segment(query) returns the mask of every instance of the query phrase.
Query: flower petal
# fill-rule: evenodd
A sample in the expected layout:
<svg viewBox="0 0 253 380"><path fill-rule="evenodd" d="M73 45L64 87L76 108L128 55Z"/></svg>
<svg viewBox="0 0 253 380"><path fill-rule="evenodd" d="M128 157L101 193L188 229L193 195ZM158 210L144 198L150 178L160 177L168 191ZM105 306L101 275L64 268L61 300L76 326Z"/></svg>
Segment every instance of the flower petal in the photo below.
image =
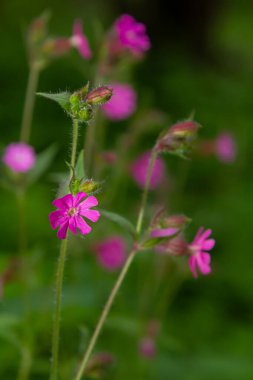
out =
<svg viewBox="0 0 253 380"><path fill-rule="evenodd" d="M203 242L212 234L212 230L211 229L207 229L200 237L199 239L199 243L202 242Z"/></svg>
<svg viewBox="0 0 253 380"><path fill-rule="evenodd" d="M61 210L55 210L49 214L49 218L50 224L52 229L56 229L61 223L62 225L62 221L64 222L65 217Z"/></svg>
<svg viewBox="0 0 253 380"><path fill-rule="evenodd" d="M59 239L65 239L66 237L68 227L69 223L69 222L67 219L66 222L62 224L61 225L58 231L57 235Z"/></svg>
<svg viewBox="0 0 253 380"><path fill-rule="evenodd" d="M196 268L197 261L196 263L196 258L195 256L191 256L189 259L188 264L189 262L189 266L194 278L197 278L198 276Z"/></svg>
<svg viewBox="0 0 253 380"><path fill-rule="evenodd" d="M206 251L211 250L215 245L215 240L213 239L207 239L209 240L205 240L202 245L202 249Z"/></svg>
<svg viewBox="0 0 253 380"><path fill-rule="evenodd" d="M84 235L85 235L91 232L91 227L84 221L82 217L77 215L76 217L75 215L76 225L78 229L79 227L80 232Z"/></svg>
<svg viewBox="0 0 253 380"><path fill-rule="evenodd" d="M67 194L61 198L55 199L52 203L53 205L61 210L65 210L69 208L73 207L73 198L72 194Z"/></svg>
<svg viewBox="0 0 253 380"><path fill-rule="evenodd" d="M73 207L76 207L82 199L86 197L87 195L87 194L83 192L80 192L76 194L73 199Z"/></svg>
<svg viewBox="0 0 253 380"><path fill-rule="evenodd" d="M211 263L211 258L209 254L201 252L198 256L196 256L197 263L200 270L203 275L206 275L210 273L211 272L210 261Z"/></svg>
<svg viewBox="0 0 253 380"><path fill-rule="evenodd" d="M77 233L76 227L77 229L76 217L74 216L70 218L69 221L69 228L72 233L76 235Z"/></svg>
<svg viewBox="0 0 253 380"><path fill-rule="evenodd" d="M178 231L178 228L167 228L163 229L156 229L152 231L151 231L150 235L153 237L167 237L175 235Z"/></svg>
<svg viewBox="0 0 253 380"><path fill-rule="evenodd" d="M80 211L80 214L93 222L97 222L100 217L100 215L99 211L95 210L93 210L87 209L89 210L84 210Z"/></svg>
<svg viewBox="0 0 253 380"><path fill-rule="evenodd" d="M88 208L96 206L98 205L98 201L95 196L91 196L87 197L84 201L80 203L79 207L80 211L82 211L86 209L90 209Z"/></svg>

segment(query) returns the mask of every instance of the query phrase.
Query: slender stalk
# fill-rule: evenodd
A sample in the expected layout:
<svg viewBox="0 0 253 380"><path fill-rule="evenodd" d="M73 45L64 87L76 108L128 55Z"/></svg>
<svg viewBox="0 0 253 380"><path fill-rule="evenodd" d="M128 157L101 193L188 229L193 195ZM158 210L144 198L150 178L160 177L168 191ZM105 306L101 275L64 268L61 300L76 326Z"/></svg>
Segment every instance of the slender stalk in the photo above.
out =
<svg viewBox="0 0 253 380"><path fill-rule="evenodd" d="M76 158L77 147L78 135L78 126L79 128L78 120L73 119L73 135L72 144L71 159L70 164L72 168L75 168Z"/></svg>
<svg viewBox="0 0 253 380"><path fill-rule="evenodd" d="M62 241L61 245L60 254L57 272L56 288L55 311L53 325L52 349L52 359L51 376L51 380L56 380L57 378L58 365L59 345L60 322L61 304L61 298L63 278L64 270L64 266L66 257L67 247L67 238Z"/></svg>
<svg viewBox="0 0 253 380"><path fill-rule="evenodd" d="M146 181L142 197L140 212L139 213L136 228L136 239L138 239L141 231L145 210L147 199L148 192L150 184L151 177L153 170L155 162L157 156L157 152L153 149L151 155L148 168Z"/></svg>
<svg viewBox="0 0 253 380"><path fill-rule="evenodd" d="M31 353L28 347L23 347L21 352L22 358L21 364L18 375L17 380L27 380L29 377L29 375L32 363Z"/></svg>
<svg viewBox="0 0 253 380"><path fill-rule="evenodd" d="M57 272L56 285L55 308L53 324L52 349L52 362L51 373L50 380L56 380L58 376L58 367L59 345L60 327L61 305L61 299L63 279L64 271L64 267L67 249L67 238L62 241L61 246L58 267ZM73 131L72 146L70 164L72 168L75 168L78 137L78 121L73 119ZM71 176L71 169L70 171L70 178Z"/></svg>
<svg viewBox="0 0 253 380"><path fill-rule="evenodd" d="M73 380L79 380L82 378L83 374L93 350L102 328L105 322L107 317L115 298L128 271L136 253L138 249L138 243L134 242L133 247L124 265L114 286L111 292L99 319L90 341L87 348L76 376ZM137 220L136 229L136 241L139 236L142 227L143 217L144 215L150 181L153 168L157 154L155 150L153 150L150 159L146 181L143 194L141 206Z"/></svg>
<svg viewBox="0 0 253 380"><path fill-rule="evenodd" d="M24 107L23 115L22 119L21 128L20 141L22 141L26 143L28 143L30 139L31 130L31 126L33 113L35 97L38 81L40 69L38 65L34 64L30 67L28 82L26 91Z"/></svg>
<svg viewBox="0 0 253 380"><path fill-rule="evenodd" d="M136 252L134 248L130 253L128 257L112 290L103 310L93 334L86 351L80 366L79 370L74 380L80 380L82 377L87 364L89 359L97 340L111 307L121 285L132 262Z"/></svg>

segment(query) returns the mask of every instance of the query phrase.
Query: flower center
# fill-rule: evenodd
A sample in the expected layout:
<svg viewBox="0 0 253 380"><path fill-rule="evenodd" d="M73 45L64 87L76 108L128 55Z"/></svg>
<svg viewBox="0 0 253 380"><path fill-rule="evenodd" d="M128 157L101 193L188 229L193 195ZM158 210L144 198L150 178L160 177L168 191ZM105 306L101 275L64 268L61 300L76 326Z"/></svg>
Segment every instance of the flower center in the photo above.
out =
<svg viewBox="0 0 253 380"><path fill-rule="evenodd" d="M68 216L73 216L77 214L77 209L75 208L70 208L68 211Z"/></svg>

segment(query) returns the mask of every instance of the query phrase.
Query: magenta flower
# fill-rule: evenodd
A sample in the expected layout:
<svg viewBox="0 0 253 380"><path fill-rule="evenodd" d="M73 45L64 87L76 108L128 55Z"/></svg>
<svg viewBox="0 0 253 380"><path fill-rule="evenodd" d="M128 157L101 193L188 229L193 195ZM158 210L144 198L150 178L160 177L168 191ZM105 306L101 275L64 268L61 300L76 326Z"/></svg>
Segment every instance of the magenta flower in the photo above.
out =
<svg viewBox="0 0 253 380"><path fill-rule="evenodd" d="M92 57L92 53L90 49L89 43L87 37L84 35L83 30L82 23L79 19L74 22L73 30L73 34L70 40L72 45L72 46L76 47L82 57L87 60L91 58Z"/></svg>
<svg viewBox="0 0 253 380"><path fill-rule="evenodd" d="M155 357L156 353L156 345L154 339L149 337L144 337L139 343L139 352L141 356L147 359L152 359Z"/></svg>
<svg viewBox="0 0 253 380"><path fill-rule="evenodd" d="M105 114L109 119L117 121L118 120L123 120L127 118L133 114L136 108L137 99L137 95L133 88L129 84L117 83L112 84L113 94L111 98L107 103L102 106L102 108Z"/></svg>
<svg viewBox="0 0 253 380"><path fill-rule="evenodd" d="M29 171L35 164L36 157L35 154L33 147L24 143L20 142L18 143L12 143L6 147L5 152L4 150L3 160L4 164L10 168L13 172L22 173Z"/></svg>
<svg viewBox="0 0 253 380"><path fill-rule="evenodd" d="M215 145L215 151L218 158L221 162L227 163L231 163L235 161L236 155L236 145L235 140L232 135L228 132L223 132L216 138Z"/></svg>
<svg viewBox="0 0 253 380"><path fill-rule="evenodd" d="M191 244L188 245L188 249L190 254L189 265L191 271L194 277L198 277L197 269L204 275L210 274L211 270L210 264L211 260L210 254L206 251L210 251L215 245L215 240L209 238L212 232L209 228L205 232L203 226L198 231L196 236Z"/></svg>
<svg viewBox="0 0 253 380"><path fill-rule="evenodd" d="M71 193L64 196L53 201L52 204L59 209L50 213L49 218L52 229L57 229L55 228L60 227L57 233L58 239L65 239L68 228L73 234L77 235L77 229L80 229L81 234L85 235L91 233L91 228L86 222L83 218L84 217L88 219L93 222L97 222L101 214L96 210L92 210L91 208L98 205L97 199L93 196L87 196L87 194L83 192L79 192L74 197ZM88 197L84 200L82 199Z"/></svg>
<svg viewBox="0 0 253 380"><path fill-rule="evenodd" d="M113 271L117 270L122 267L125 261L126 255L126 250L124 240L119 236L113 236L109 238L96 245L95 248L97 256L98 263L105 269L109 271Z"/></svg>
<svg viewBox="0 0 253 380"><path fill-rule="evenodd" d="M122 47L126 48L131 51L135 55L139 55L150 49L151 45L150 40L146 32L146 28L144 24L138 22L131 16L127 14L124 14L116 20L115 24L115 28L118 35L119 41L121 43Z"/></svg>
<svg viewBox="0 0 253 380"><path fill-rule="evenodd" d="M131 173L134 179L139 186L139 187L143 189L145 185L146 181L147 174L151 153L149 152L145 152L135 160L131 167ZM150 189L154 189L158 186L159 186L163 179L165 175L165 167L164 163L162 159L158 157L155 162L153 169L153 170L150 181Z"/></svg>

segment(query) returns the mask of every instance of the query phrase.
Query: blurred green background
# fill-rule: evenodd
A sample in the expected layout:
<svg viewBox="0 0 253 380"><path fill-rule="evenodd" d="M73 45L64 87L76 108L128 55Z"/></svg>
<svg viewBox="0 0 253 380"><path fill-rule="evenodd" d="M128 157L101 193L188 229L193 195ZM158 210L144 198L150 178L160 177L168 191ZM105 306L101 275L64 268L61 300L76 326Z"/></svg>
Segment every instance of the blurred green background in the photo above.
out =
<svg viewBox="0 0 253 380"><path fill-rule="evenodd" d="M28 24L46 8L52 11L50 30L53 35L70 35L73 21L77 17L81 17L92 46L121 13L128 12L146 24L153 45L145 60L134 68L131 80L138 93L140 108L155 107L166 113L171 122L187 117L194 109L196 118L203 126L200 133L201 138L213 138L224 129L232 131L238 146L238 155L235 163L228 165L221 164L215 158L195 157L191 162L180 162L173 158L165 157L167 168L173 184L167 200L172 212L183 212L192 217L193 221L187 233L190 240L200 225L212 228L217 244L212 254L213 264L213 275L195 280L188 276L183 281L177 280L173 265L162 288L154 288L151 271L155 269L154 252L142 253L136 260L113 308L96 350L111 352L117 360L105 375L105 379L121 379L226 380L253 380L253 289L251 235L251 221L253 217L253 190L251 165L253 140L253 30L253 2L244 0L204 2L200 0L168 1L94 1L0 0L0 42L1 50L0 71L1 81L0 104L1 147L18 139L28 71L24 38ZM29 280L32 290L30 296L33 309L32 324L34 362L31 379L46 379L49 366L51 331L51 317L54 280L59 244L47 221L57 186L51 181L50 173L66 170L65 162L69 156L70 121L57 105L38 97L36 101L31 142L38 152L55 142L59 145L57 157L49 171L40 182L29 189L29 199L27 204L32 275ZM97 266L93 254L86 254L92 242L88 237L88 244L73 238L69 255L64 288L61 348L62 378L68 378L75 365L75 358L83 352L83 348L117 275L107 273ZM6 380L16 378L20 353L12 335L20 335L24 311L16 282L6 287L5 296L0 302L1 317L0 322L0 377ZM83 61L75 51L67 56L52 63L40 76L39 91L75 90L84 84L91 74L89 63ZM12 194L1 189L1 247L0 270L3 271L9 257L16 254L17 225L15 204ZM157 343L157 356L151 360L141 358L138 352L138 342L144 333L146 323L153 318L160 318L162 323ZM140 193L129 178L128 188L120 190L114 209L134 220ZM107 147L114 149L117 138L128 129L126 122L108 125ZM139 153L150 148L158 132L153 129L130 154L129 161ZM100 220L96 239L113 233L123 233L109 222ZM159 317L154 310L165 287L169 289ZM148 290L151 304L140 306L141 294ZM105 191L110 198L110 183L108 179Z"/></svg>

